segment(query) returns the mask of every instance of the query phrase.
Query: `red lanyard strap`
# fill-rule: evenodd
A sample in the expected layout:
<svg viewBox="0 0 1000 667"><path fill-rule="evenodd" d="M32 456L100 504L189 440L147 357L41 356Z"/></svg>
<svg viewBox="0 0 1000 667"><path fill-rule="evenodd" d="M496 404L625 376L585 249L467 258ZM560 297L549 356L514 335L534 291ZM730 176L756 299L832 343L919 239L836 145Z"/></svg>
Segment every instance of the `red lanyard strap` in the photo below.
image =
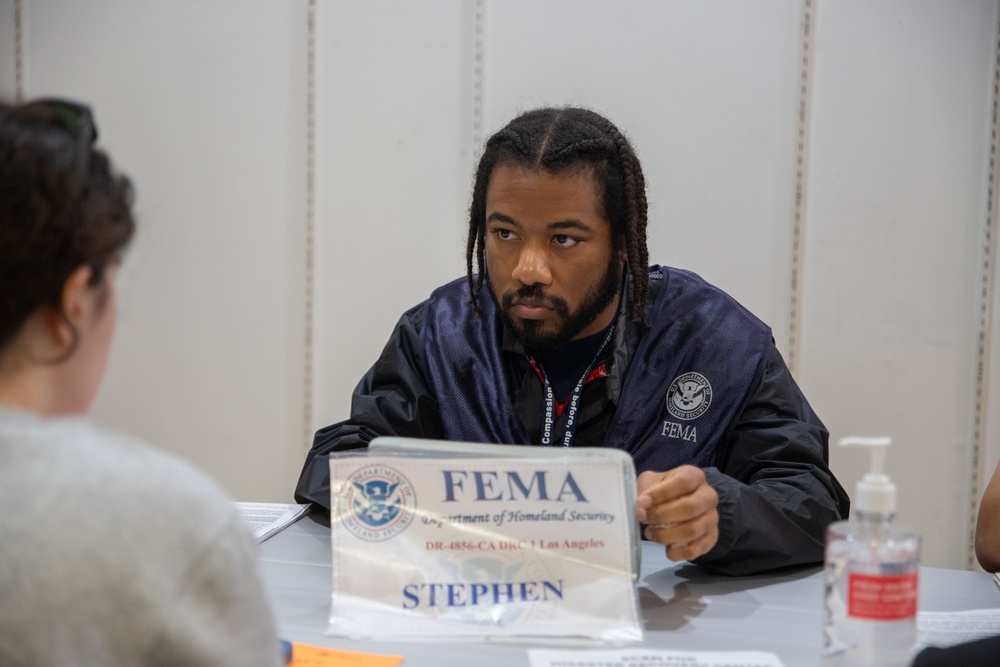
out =
<svg viewBox="0 0 1000 667"><path fill-rule="evenodd" d="M565 403L560 403L556 400L553 389L543 369L533 358L529 358L531 365L540 376L543 382L543 418L541 428L541 445L553 445L555 440L561 440L560 445L564 447L570 447L574 438L577 425L577 415L581 396L584 385L592 379L592 369L610 340L614 331L614 326L611 326L600 347ZM561 434L554 438L553 432L563 411L567 412L566 421ZM594 374L596 378L602 375Z"/></svg>

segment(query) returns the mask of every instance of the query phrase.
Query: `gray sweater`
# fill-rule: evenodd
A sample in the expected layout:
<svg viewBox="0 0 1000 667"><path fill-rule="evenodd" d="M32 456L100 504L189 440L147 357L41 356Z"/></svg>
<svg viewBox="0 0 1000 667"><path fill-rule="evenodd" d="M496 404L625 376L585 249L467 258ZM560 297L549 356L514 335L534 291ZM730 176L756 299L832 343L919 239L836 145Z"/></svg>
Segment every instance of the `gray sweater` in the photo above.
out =
<svg viewBox="0 0 1000 667"><path fill-rule="evenodd" d="M79 419L43 419L31 414L0 409L0 664L6 667L91 666L279 666L279 644L257 569L255 546L226 494L211 480L180 460Z"/></svg>

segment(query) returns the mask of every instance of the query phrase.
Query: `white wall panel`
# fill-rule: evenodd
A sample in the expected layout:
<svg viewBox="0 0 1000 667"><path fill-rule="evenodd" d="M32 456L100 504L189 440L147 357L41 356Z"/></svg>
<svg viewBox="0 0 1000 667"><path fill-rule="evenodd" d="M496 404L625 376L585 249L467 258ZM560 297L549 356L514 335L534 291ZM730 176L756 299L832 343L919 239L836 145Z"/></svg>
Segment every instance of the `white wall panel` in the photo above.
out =
<svg viewBox="0 0 1000 667"><path fill-rule="evenodd" d="M94 411L98 418L141 436L206 468L240 500L288 500L300 466L302 433L303 315L303 225L305 12L302 2L100 2L78 3L40 0L32 3L24 26L30 38L27 98L57 93L87 101L94 107L102 144L137 185L138 235L122 274L123 305L119 330L106 382Z"/></svg>
<svg viewBox="0 0 1000 667"><path fill-rule="evenodd" d="M401 312L426 298L439 284L464 275L466 220L472 174L474 5L462 0L423 0L419 2L331 2L319 4L317 76L317 115L321 124L317 144L317 229L315 426L319 427L348 417L351 390L379 354Z"/></svg>
<svg viewBox="0 0 1000 667"><path fill-rule="evenodd" d="M815 74L812 123L801 381L812 401L820 407L833 434L891 435L896 443L888 462L899 487L900 519L926 536L925 564L964 568L966 561L972 406L975 385L974 346L977 326L981 228L986 212L986 174L993 47L997 22L995 3L913 2L903 1L872 3L856 0L820 3L817 12ZM853 495L853 483L867 466L866 455L832 451L834 469Z"/></svg>
<svg viewBox="0 0 1000 667"><path fill-rule="evenodd" d="M16 94L16 65L15 14L15 0L0 0L0 99L6 102L13 102Z"/></svg>
<svg viewBox="0 0 1000 667"><path fill-rule="evenodd" d="M508 0L488 3L486 27L485 127L493 132L519 111L542 105L583 105L605 114L629 136L643 164L649 196L649 245L651 261L692 269L735 296L773 328L781 350L787 345L791 234L793 220L796 129L798 105L801 3L795 0L763 3L701 2L609 2L590 0L568 3L557 0Z"/></svg>

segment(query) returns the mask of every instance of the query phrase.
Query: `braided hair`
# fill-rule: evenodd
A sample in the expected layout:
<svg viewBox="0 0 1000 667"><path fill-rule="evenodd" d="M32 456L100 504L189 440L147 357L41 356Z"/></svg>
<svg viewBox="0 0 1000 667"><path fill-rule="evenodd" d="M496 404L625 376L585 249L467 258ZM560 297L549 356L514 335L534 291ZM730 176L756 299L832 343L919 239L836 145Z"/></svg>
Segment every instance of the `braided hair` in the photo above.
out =
<svg viewBox="0 0 1000 667"><path fill-rule="evenodd" d="M482 288L485 274L486 191L494 169L501 164L559 173L589 167L602 190L600 194L604 217L610 222L614 252L625 249L633 284L632 301L628 304L629 314L645 320L648 285L648 253L646 245L647 205L644 178L639 161L631 145L615 125L601 115L583 108L538 108L521 114L488 139L476 171L469 217L466 262L469 291L474 305ZM474 277L474 262L479 276Z"/></svg>

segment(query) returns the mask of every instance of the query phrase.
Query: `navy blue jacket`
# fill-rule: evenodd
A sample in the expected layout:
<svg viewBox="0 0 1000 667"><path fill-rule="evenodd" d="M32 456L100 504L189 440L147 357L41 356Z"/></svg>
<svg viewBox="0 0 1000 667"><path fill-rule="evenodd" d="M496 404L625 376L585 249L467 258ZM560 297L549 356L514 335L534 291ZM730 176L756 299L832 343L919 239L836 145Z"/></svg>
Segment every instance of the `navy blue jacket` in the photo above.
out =
<svg viewBox="0 0 1000 667"><path fill-rule="evenodd" d="M638 470L665 470L685 462L701 466L719 497L719 540L713 549L693 562L713 571L737 575L822 561L825 526L848 516L849 498L828 468L828 433L799 390L772 341L769 329L723 292L688 272L652 267L648 302L650 327L620 311L612 344L602 354L608 375L583 387L574 446L616 446L631 452ZM485 285L481 295L482 319L473 313L462 281L448 285L402 316L378 360L354 390L351 418L318 431L296 488L296 500L329 507L329 472L325 454L362 447L379 435L535 444L541 442L543 388L520 344L499 322Z"/></svg>

